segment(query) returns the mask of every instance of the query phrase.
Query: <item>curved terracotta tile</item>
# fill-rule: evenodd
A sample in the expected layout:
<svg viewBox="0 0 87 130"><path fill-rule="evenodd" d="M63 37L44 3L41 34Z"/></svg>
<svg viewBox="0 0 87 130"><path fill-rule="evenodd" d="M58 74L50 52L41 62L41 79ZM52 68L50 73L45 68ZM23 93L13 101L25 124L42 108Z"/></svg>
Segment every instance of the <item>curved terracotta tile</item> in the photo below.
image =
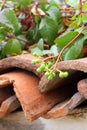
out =
<svg viewBox="0 0 87 130"><path fill-rule="evenodd" d="M47 119L52 118L58 118L66 116L68 114L76 107L84 101L87 100L78 92L75 94L69 99L57 105L53 108L46 114L43 116L43 117Z"/></svg>
<svg viewBox="0 0 87 130"><path fill-rule="evenodd" d="M6 116L15 110L20 107L20 104L17 99L15 95L13 96L11 96L4 101L2 103L0 107L0 118L2 118Z"/></svg>
<svg viewBox="0 0 87 130"><path fill-rule="evenodd" d="M69 72L69 77L63 79L59 78L59 72L53 80L49 81L45 75L42 77L39 83L39 90L44 93L45 92L49 91L50 90L55 88L53 87L58 87L62 86L68 82L69 85L70 81L73 81L71 83L74 81L75 81L76 78L79 78L80 74L81 75L83 74L80 72L84 72L84 76L86 72L87 74L87 57L85 58L75 60L63 61L62 61L57 64L57 68L60 70L67 71ZM79 76L77 76L78 73ZM71 79L72 79L74 80L70 80ZM80 78L79 80L81 80ZM75 77L76 76L78 77Z"/></svg>
<svg viewBox="0 0 87 130"><path fill-rule="evenodd" d="M48 93L44 94L41 93L38 88L39 80L40 79L33 74L32 73L21 70L22 71L18 70L20 71L17 71L6 73L2 75L3 77L6 76L10 79L8 80L14 80L15 82L13 83L14 89L15 92L17 97L20 102L25 113L25 115L30 121L34 120L38 118L49 111L55 104L59 103L72 96L74 92L72 91L72 87L68 86L61 87L60 89L56 89Z"/></svg>
<svg viewBox="0 0 87 130"><path fill-rule="evenodd" d="M24 54L22 55L14 56L10 57L0 60L0 73L3 72L3 71L8 69L11 68L15 67L20 68L25 70L30 71L34 73L38 76L40 77L43 75L39 73L37 73L36 68L37 70L37 65L33 65L32 62L32 60L37 59L35 57L30 54Z"/></svg>
<svg viewBox="0 0 87 130"><path fill-rule="evenodd" d="M82 79L84 80L80 80L78 83L77 87L79 92L87 99L87 79Z"/></svg>
<svg viewBox="0 0 87 130"><path fill-rule="evenodd" d="M6 87L7 86L13 84L14 80L9 80L8 77L0 77L0 88Z"/></svg>

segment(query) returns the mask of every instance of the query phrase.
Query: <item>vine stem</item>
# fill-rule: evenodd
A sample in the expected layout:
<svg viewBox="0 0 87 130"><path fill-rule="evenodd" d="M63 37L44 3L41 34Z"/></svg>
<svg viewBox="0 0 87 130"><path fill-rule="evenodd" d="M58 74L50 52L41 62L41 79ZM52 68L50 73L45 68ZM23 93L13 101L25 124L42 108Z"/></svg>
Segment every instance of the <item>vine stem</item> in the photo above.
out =
<svg viewBox="0 0 87 130"><path fill-rule="evenodd" d="M83 27L83 28L71 41L65 46L64 47L60 52L58 55L56 63L54 65L53 70L55 70L58 62L60 61L62 53L66 50L66 48L70 46L81 34L86 28L87 30L87 26Z"/></svg>
<svg viewBox="0 0 87 130"><path fill-rule="evenodd" d="M44 59L43 58L43 62L48 61L48 60L56 57L58 56L50 56L48 57Z"/></svg>
<svg viewBox="0 0 87 130"><path fill-rule="evenodd" d="M80 0L80 13L82 13L82 0Z"/></svg>

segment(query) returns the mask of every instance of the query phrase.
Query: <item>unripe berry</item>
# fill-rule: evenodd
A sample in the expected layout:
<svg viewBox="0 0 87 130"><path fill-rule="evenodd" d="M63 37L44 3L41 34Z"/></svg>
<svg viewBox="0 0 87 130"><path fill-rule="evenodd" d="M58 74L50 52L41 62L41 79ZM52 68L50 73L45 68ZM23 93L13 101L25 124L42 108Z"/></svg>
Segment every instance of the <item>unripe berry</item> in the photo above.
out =
<svg viewBox="0 0 87 130"><path fill-rule="evenodd" d="M32 64L36 64L40 63L40 60L38 59L34 60L32 60Z"/></svg>
<svg viewBox="0 0 87 130"><path fill-rule="evenodd" d="M42 68L40 69L44 71L46 66L45 64L41 64L40 68Z"/></svg>
<svg viewBox="0 0 87 130"><path fill-rule="evenodd" d="M53 74L51 74L53 78L57 75L53 72L51 73Z"/></svg>
<svg viewBox="0 0 87 130"><path fill-rule="evenodd" d="M36 64L36 61L34 60L32 60L32 64Z"/></svg>
<svg viewBox="0 0 87 130"><path fill-rule="evenodd" d="M64 78L68 77L69 73L67 72L60 72L59 75L60 78Z"/></svg>
<svg viewBox="0 0 87 130"><path fill-rule="evenodd" d="M53 64L53 63L49 61L47 64L48 68L50 68Z"/></svg>
<svg viewBox="0 0 87 130"><path fill-rule="evenodd" d="M60 72L59 75L60 78L64 78L64 72Z"/></svg>
<svg viewBox="0 0 87 130"><path fill-rule="evenodd" d="M36 51L35 53L34 51L33 56L38 57L39 57L39 55Z"/></svg>
<svg viewBox="0 0 87 130"><path fill-rule="evenodd" d="M48 77L48 80L52 80L53 78L50 74Z"/></svg>
<svg viewBox="0 0 87 130"><path fill-rule="evenodd" d="M65 78L68 77L69 73L68 72L64 72L64 76Z"/></svg>
<svg viewBox="0 0 87 130"><path fill-rule="evenodd" d="M47 71L45 74L46 77L47 75L47 78L50 74L51 73Z"/></svg>
<svg viewBox="0 0 87 130"><path fill-rule="evenodd" d="M35 70L39 73L42 72L41 68L39 68L41 67L37 68L37 70Z"/></svg>

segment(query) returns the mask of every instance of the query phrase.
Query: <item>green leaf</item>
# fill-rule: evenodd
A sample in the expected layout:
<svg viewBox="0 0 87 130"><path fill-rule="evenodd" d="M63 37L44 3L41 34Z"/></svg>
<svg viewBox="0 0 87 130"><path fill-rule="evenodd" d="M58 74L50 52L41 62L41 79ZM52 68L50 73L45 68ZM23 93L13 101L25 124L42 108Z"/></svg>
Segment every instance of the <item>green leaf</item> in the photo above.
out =
<svg viewBox="0 0 87 130"><path fill-rule="evenodd" d="M66 3L71 6L75 8L75 9L79 9L79 6L80 0L66 0Z"/></svg>
<svg viewBox="0 0 87 130"><path fill-rule="evenodd" d="M76 22L72 22L69 26L69 28L74 28L72 29L76 28Z"/></svg>
<svg viewBox="0 0 87 130"><path fill-rule="evenodd" d="M68 49L64 57L64 60L72 60L78 58L79 58L79 57L82 52L83 45L84 39L84 38L85 37L81 36L75 41L74 45L73 45L69 48Z"/></svg>
<svg viewBox="0 0 87 130"><path fill-rule="evenodd" d="M2 55L5 56L9 56L15 54L21 54L22 50L21 51L21 46L19 41L15 39L10 39L4 47L2 51Z"/></svg>
<svg viewBox="0 0 87 130"><path fill-rule="evenodd" d="M24 35L18 35L17 38L19 38L19 39L27 41L26 36ZM25 42L21 41L20 42L22 48L23 50L26 44Z"/></svg>
<svg viewBox="0 0 87 130"><path fill-rule="evenodd" d="M50 49L51 54L55 56L59 55L58 54L58 47L56 45L52 45Z"/></svg>
<svg viewBox="0 0 87 130"><path fill-rule="evenodd" d="M43 56L49 54L51 54L51 51L49 50L43 50Z"/></svg>
<svg viewBox="0 0 87 130"><path fill-rule="evenodd" d="M83 23L87 23L87 15L86 14L82 14L82 19Z"/></svg>
<svg viewBox="0 0 87 130"><path fill-rule="evenodd" d="M19 4L23 7L28 7L28 5L33 1L31 0L22 0L18 1L21 2Z"/></svg>
<svg viewBox="0 0 87 130"><path fill-rule="evenodd" d="M87 11L87 3L86 1L83 5L82 10L83 11Z"/></svg>
<svg viewBox="0 0 87 130"><path fill-rule="evenodd" d="M40 39L38 43L38 47L40 50L44 50L44 43L43 39Z"/></svg>
<svg viewBox="0 0 87 130"><path fill-rule="evenodd" d="M51 18L59 23L61 22L61 17L62 19L61 14L58 8L54 6L51 6L48 10L47 12Z"/></svg>
<svg viewBox="0 0 87 130"><path fill-rule="evenodd" d="M84 37L84 41L83 45L87 45L87 32L85 37L85 34Z"/></svg>
<svg viewBox="0 0 87 130"><path fill-rule="evenodd" d="M71 20L76 20L76 15L75 15L73 16L72 16Z"/></svg>
<svg viewBox="0 0 87 130"><path fill-rule="evenodd" d="M40 33L42 37L45 41L46 42L51 45L53 44L55 38L56 38L58 30L58 26L56 22L57 21L55 21L51 18L47 16L45 16L41 21L39 29L40 31Z"/></svg>
<svg viewBox="0 0 87 130"><path fill-rule="evenodd" d="M0 41L1 43L4 39L5 41L5 39L7 35L11 30L6 26L2 24L1 23L0 30Z"/></svg>
<svg viewBox="0 0 87 130"><path fill-rule="evenodd" d="M0 14L1 20L0 18L0 23L7 25L6 26L11 28L11 30L12 28L14 33L18 33L19 29L19 25L18 20L13 10L8 9L4 9Z"/></svg>
<svg viewBox="0 0 87 130"><path fill-rule="evenodd" d="M37 47L34 48L30 50L32 54L34 53L38 53L38 55L43 56L43 51L41 50Z"/></svg>
<svg viewBox="0 0 87 130"><path fill-rule="evenodd" d="M64 36L58 37L55 41L55 42L57 45L59 49L60 50L73 39L78 33L79 32L69 32L63 35Z"/></svg>
<svg viewBox="0 0 87 130"><path fill-rule="evenodd" d="M57 0L46 0L50 3L54 3L58 5L60 2Z"/></svg>
<svg viewBox="0 0 87 130"><path fill-rule="evenodd" d="M32 28L29 29L26 36L29 41L34 44L35 43L37 43L41 37L39 30L38 25L36 25L35 28L32 29Z"/></svg>
<svg viewBox="0 0 87 130"><path fill-rule="evenodd" d="M81 15L77 17L76 22L77 27L81 25L83 21L82 20L82 16Z"/></svg>
<svg viewBox="0 0 87 130"><path fill-rule="evenodd" d="M87 29L83 31L82 34L84 34L87 38Z"/></svg>

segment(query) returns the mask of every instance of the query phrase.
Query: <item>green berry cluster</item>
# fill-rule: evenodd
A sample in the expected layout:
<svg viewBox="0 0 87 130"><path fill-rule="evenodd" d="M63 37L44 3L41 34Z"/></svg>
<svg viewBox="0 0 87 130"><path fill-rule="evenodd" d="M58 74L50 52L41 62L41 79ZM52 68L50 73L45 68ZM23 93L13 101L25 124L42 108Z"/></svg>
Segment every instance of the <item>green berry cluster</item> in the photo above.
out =
<svg viewBox="0 0 87 130"><path fill-rule="evenodd" d="M46 77L47 75L48 80L52 80L56 75L55 72L50 71L46 71L48 72L45 72Z"/></svg>
<svg viewBox="0 0 87 130"><path fill-rule="evenodd" d="M50 61L47 62L42 64L41 65L38 69L37 67L37 72L41 73L39 72L45 72L45 74L48 79L48 80L52 80L56 75L54 71L53 73L50 69L52 67L53 63Z"/></svg>
<svg viewBox="0 0 87 130"><path fill-rule="evenodd" d="M37 72L39 72L39 73L44 71L46 67L44 63L42 64L41 65L38 69L37 67Z"/></svg>
<svg viewBox="0 0 87 130"><path fill-rule="evenodd" d="M56 73L51 70L51 67L56 63L52 61L42 62L39 55L36 53L32 54L36 57L38 58L36 60L32 60L32 64L40 64L40 67L37 68L37 71L38 73L45 72L45 74L48 79L48 80L52 80L54 77L55 79ZM63 72L59 70L60 71L56 70L59 72L59 76L60 78L64 78L68 77L69 73L67 72Z"/></svg>
<svg viewBox="0 0 87 130"><path fill-rule="evenodd" d="M62 72L62 70L59 74L59 75L60 78L64 78L68 77L69 73L67 72Z"/></svg>

